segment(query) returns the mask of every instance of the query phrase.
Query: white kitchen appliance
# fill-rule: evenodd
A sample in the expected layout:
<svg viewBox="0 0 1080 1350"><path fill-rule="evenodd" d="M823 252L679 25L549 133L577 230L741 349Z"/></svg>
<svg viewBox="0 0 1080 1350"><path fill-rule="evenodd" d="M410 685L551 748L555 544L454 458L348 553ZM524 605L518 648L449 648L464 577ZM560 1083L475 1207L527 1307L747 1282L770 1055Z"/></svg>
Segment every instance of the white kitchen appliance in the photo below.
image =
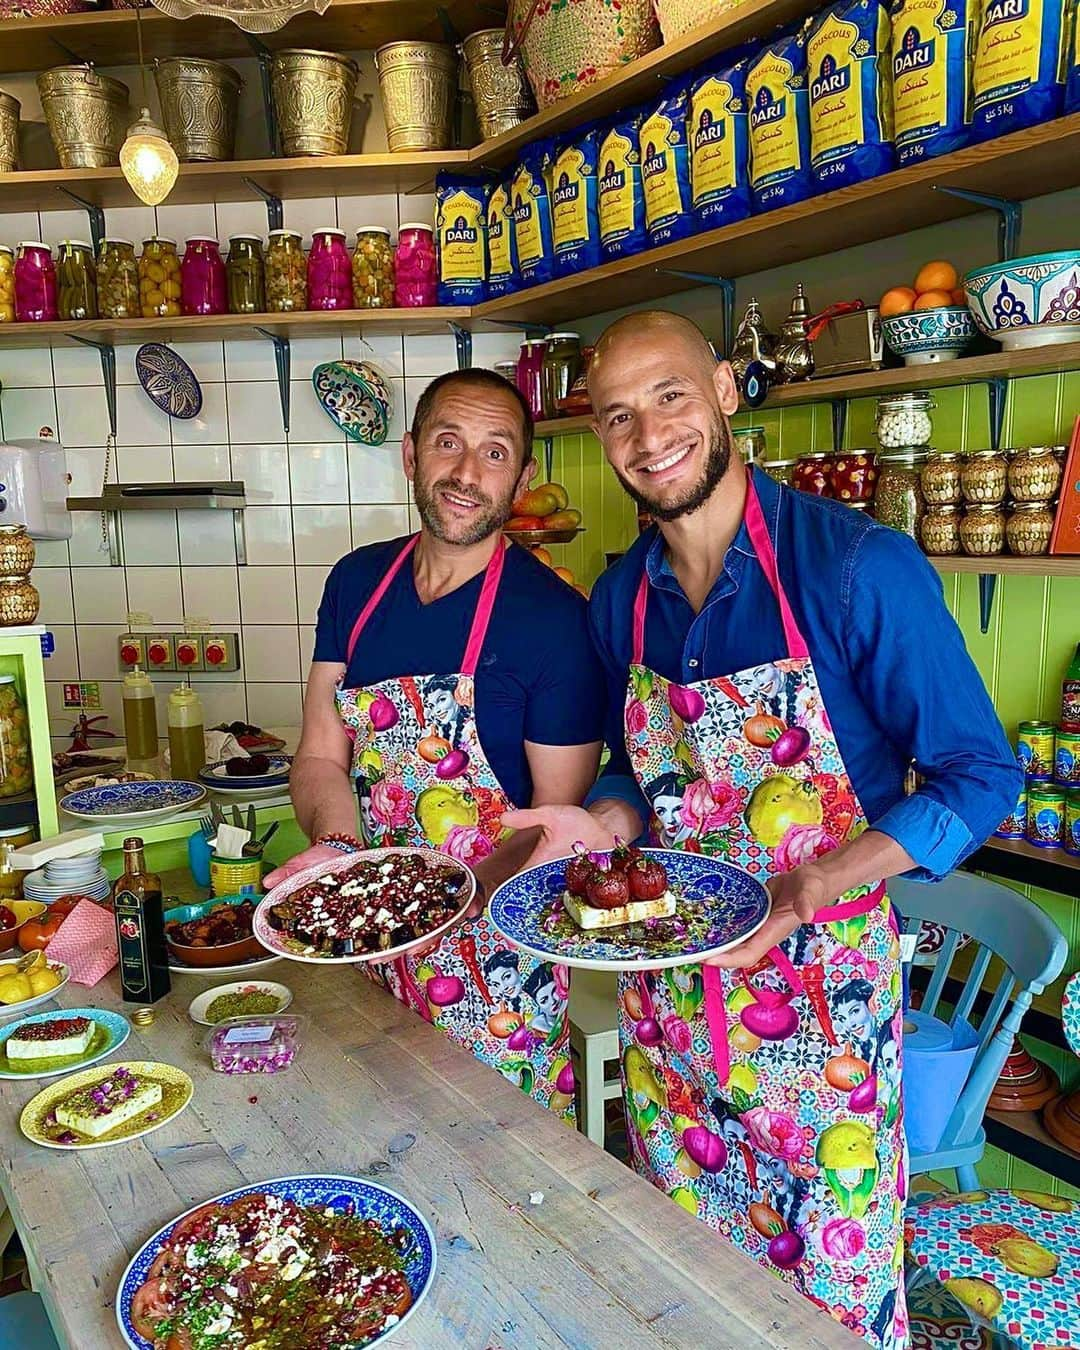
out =
<svg viewBox="0 0 1080 1350"><path fill-rule="evenodd" d="M52 439L16 440L0 443L0 524L24 524L31 537L38 539L70 539L72 532L71 518L67 509L68 477L65 451Z"/></svg>

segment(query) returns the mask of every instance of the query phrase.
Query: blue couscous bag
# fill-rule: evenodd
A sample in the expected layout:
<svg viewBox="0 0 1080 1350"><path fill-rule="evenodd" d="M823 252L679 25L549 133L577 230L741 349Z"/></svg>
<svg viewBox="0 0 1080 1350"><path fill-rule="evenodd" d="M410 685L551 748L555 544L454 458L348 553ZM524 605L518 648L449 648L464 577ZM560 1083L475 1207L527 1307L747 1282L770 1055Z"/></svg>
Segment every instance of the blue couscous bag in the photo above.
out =
<svg viewBox="0 0 1080 1350"><path fill-rule="evenodd" d="M526 147L511 179L511 210L518 283L522 288L550 281L553 277L554 261L548 181L551 158L551 142L543 140Z"/></svg>
<svg viewBox="0 0 1080 1350"><path fill-rule="evenodd" d="M995 138L1025 127L1041 124L1060 115L1064 104L1064 74L1063 45L1067 40L1068 0L979 0L979 16L973 68L973 137L977 140Z"/></svg>
<svg viewBox="0 0 1080 1350"><path fill-rule="evenodd" d="M687 142L687 114L689 98L689 80L685 79L669 83L658 105L643 117L639 132L641 168L646 224L650 245L661 245L686 237L696 229L691 209L689 152Z"/></svg>
<svg viewBox="0 0 1080 1350"><path fill-rule="evenodd" d="M749 105L750 179L754 207L759 213L810 198L818 191L810 167L809 105L806 74L806 29L787 33L761 49L751 61L745 81Z"/></svg>
<svg viewBox="0 0 1080 1350"><path fill-rule="evenodd" d="M552 232L556 276L564 276L597 266L601 263L600 231L597 202L598 164L598 130L591 125L556 143L550 173L550 189Z"/></svg>
<svg viewBox="0 0 1080 1350"><path fill-rule="evenodd" d="M438 262L438 304L443 305L470 305L480 303L487 296L487 252L486 248L488 185L482 180L440 171L436 176L436 242Z"/></svg>
<svg viewBox="0 0 1080 1350"><path fill-rule="evenodd" d="M1074 4L1072 19L1072 39L1068 57L1064 109L1066 113L1080 111L1080 0Z"/></svg>
<svg viewBox="0 0 1080 1350"><path fill-rule="evenodd" d="M606 260L641 252L648 244L642 185L639 142L641 114L636 110L611 120L599 133L598 154L598 214L601 249Z"/></svg>
<svg viewBox="0 0 1080 1350"><path fill-rule="evenodd" d="M704 71L695 77L691 86L688 136L690 145L692 204L697 228L701 230L719 228L747 217L751 209L749 173L749 128L746 92L747 60Z"/></svg>
<svg viewBox="0 0 1080 1350"><path fill-rule="evenodd" d="M806 48L809 86L811 168L823 192L878 176L894 167L890 58L891 26L882 0L840 0L817 15L811 24Z"/></svg>
<svg viewBox="0 0 1080 1350"><path fill-rule="evenodd" d="M969 15L977 0L932 0L893 0L891 13L892 31L892 88L895 144L898 162L902 165L962 148L970 140L970 67L968 59Z"/></svg>
<svg viewBox="0 0 1080 1350"><path fill-rule="evenodd" d="M512 293L516 289L517 283L513 224L510 205L510 180L502 180L493 184L488 197L487 210L488 275L487 280L487 295L492 299Z"/></svg>

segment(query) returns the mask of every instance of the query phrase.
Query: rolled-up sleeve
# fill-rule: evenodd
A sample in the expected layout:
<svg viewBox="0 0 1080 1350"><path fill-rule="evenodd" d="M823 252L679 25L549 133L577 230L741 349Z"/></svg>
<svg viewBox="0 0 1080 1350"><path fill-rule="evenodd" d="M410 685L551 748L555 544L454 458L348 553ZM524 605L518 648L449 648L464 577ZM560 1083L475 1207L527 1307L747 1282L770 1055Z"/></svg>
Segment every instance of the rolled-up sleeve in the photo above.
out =
<svg viewBox="0 0 1080 1350"><path fill-rule="evenodd" d="M980 675L966 649L960 629L945 606L940 579L912 540L897 532L875 528L858 539L848 571L844 599L849 657L858 693L886 739L910 755L923 781L917 791L892 805L870 825L898 842L918 865L908 874L915 880L937 881L982 844L1015 806L1022 781L1017 763Z"/></svg>
<svg viewBox="0 0 1080 1350"><path fill-rule="evenodd" d="M606 688L605 742L608 750L608 758L595 784L586 797L585 806L604 798L614 798L625 801L637 811L644 823L649 817L648 804L634 777L625 744L624 727L624 712L626 689L629 671L625 661L620 661L613 650L613 636L614 596L609 577L600 577L590 597L588 613L590 636L604 672Z"/></svg>

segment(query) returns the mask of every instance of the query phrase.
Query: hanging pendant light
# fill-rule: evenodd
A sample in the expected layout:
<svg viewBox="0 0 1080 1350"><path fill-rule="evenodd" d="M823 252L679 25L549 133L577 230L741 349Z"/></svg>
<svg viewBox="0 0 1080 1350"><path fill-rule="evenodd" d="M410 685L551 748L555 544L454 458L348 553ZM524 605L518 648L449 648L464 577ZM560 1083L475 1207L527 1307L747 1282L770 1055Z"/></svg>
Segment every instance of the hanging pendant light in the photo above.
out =
<svg viewBox="0 0 1080 1350"><path fill-rule="evenodd" d="M151 118L149 108L143 106L136 121L128 129L127 136L120 152L120 164L126 180L140 200L154 207L166 199L174 186L178 173L179 163L177 155L164 132ZM145 69L143 55L140 10L136 9L139 64L142 84L144 106L147 101Z"/></svg>

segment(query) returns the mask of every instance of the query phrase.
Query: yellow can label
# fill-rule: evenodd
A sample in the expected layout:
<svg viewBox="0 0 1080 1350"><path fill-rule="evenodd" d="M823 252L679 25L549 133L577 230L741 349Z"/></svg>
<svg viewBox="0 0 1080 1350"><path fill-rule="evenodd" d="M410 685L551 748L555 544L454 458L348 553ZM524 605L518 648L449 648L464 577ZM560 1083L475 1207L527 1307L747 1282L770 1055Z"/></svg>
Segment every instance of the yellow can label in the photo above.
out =
<svg viewBox="0 0 1080 1350"><path fill-rule="evenodd" d="M556 157L552 170L551 210L553 242L556 250L586 241L589 236L587 200L585 179L590 173L585 157L577 147L569 146Z"/></svg>
<svg viewBox="0 0 1080 1350"><path fill-rule="evenodd" d="M508 213L509 199L505 185L501 183L492 188L487 209L489 272L489 279L495 280L510 276L512 272L512 259Z"/></svg>
<svg viewBox="0 0 1080 1350"><path fill-rule="evenodd" d="M633 169L638 162L638 147L630 138L613 129L602 139L599 155L598 206L601 238L605 239L632 232L635 226L634 213Z"/></svg>
<svg viewBox="0 0 1080 1350"><path fill-rule="evenodd" d="M520 267L543 259L543 247L541 227L535 199L538 191L543 191L543 183L537 184L530 170L523 165L513 180L512 191L514 230Z"/></svg>
<svg viewBox="0 0 1080 1350"><path fill-rule="evenodd" d="M789 83L795 75L794 64L780 56L769 54L752 65L746 80L747 95L750 106L750 146L751 180L756 185L773 176L791 173L802 169L795 103L790 92Z"/></svg>
<svg viewBox="0 0 1080 1350"><path fill-rule="evenodd" d="M807 44L812 152L815 158L832 150L861 144L863 140L862 82L858 77L854 48L859 39L859 27L833 15L812 35Z"/></svg>
<svg viewBox="0 0 1080 1350"><path fill-rule="evenodd" d="M1039 74L1043 21L1043 0L990 0L984 11L978 37L974 71L974 95L977 106L998 96L1017 92L1037 82Z"/></svg>
<svg viewBox="0 0 1080 1350"><path fill-rule="evenodd" d="M713 76L701 83L694 91L691 101L691 178L694 204L710 194L732 189L736 186L736 146L729 115L739 110L739 103L731 83Z"/></svg>
<svg viewBox="0 0 1080 1350"><path fill-rule="evenodd" d="M485 280L485 255L483 231L483 199L462 190L457 190L447 196L441 204L437 222L441 281Z"/></svg>
<svg viewBox="0 0 1080 1350"><path fill-rule="evenodd" d="M893 92L895 127L898 138L909 131L945 127L948 123L948 68L945 31L941 23L951 0L908 0L893 16Z"/></svg>
<svg viewBox="0 0 1080 1350"><path fill-rule="evenodd" d="M662 219L678 216L683 210L675 159L672 150L678 134L671 119L658 110L641 124L640 138L643 190L646 218L649 226Z"/></svg>

